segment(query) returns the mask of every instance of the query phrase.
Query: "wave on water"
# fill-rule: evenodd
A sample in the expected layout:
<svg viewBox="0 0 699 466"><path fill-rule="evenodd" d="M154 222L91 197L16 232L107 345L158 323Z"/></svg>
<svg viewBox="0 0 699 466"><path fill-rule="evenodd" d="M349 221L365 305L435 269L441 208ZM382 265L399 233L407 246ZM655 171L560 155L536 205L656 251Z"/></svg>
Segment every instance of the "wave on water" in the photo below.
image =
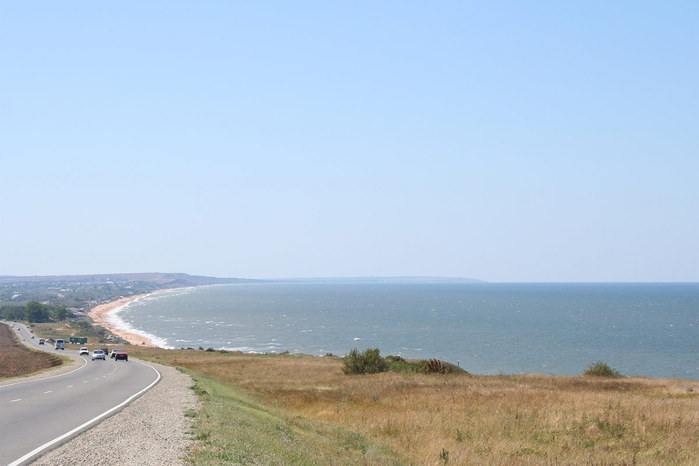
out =
<svg viewBox="0 0 699 466"><path fill-rule="evenodd" d="M148 339L155 346L166 349L174 349L174 347L168 344L167 340L156 335L141 330L134 327L123 319L120 313L131 304L143 298L139 298L129 303L117 307L108 314L107 319L108 322L117 328L125 332L138 335Z"/></svg>

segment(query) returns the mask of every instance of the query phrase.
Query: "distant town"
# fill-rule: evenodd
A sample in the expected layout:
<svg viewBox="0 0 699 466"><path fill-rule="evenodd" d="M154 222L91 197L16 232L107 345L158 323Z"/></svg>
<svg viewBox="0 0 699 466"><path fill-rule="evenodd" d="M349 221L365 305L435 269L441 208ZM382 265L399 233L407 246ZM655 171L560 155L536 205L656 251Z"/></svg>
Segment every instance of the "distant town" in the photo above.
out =
<svg viewBox="0 0 699 466"><path fill-rule="evenodd" d="M131 274L112 274L20 277L0 276L0 308L22 306L33 300L51 307L64 306L77 317L85 315L92 307L124 297L165 289L216 284L241 283L253 281L243 279L207 277L176 273L135 273Z"/></svg>

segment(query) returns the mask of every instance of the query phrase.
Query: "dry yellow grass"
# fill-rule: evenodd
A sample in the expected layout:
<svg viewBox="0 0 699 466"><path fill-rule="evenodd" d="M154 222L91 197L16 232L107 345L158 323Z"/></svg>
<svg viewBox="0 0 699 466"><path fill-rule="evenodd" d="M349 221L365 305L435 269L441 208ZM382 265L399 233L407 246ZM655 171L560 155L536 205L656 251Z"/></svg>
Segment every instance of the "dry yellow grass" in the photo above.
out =
<svg viewBox="0 0 699 466"><path fill-rule="evenodd" d="M358 432L401 453L408 462L416 464L539 464L571 463L618 464L699 464L699 383L690 381L643 379L603 379L592 377L429 375L388 373L360 376L346 376L341 372L342 359L301 356L257 356L182 350L167 351L133 348L134 354L195 370L247 389L260 401L272 404Z"/></svg>
<svg viewBox="0 0 699 466"><path fill-rule="evenodd" d="M50 368L61 365L63 362L61 358L56 355L30 349L17 341L15 335L6 323L0 323L0 380L10 378L28 375Z"/></svg>

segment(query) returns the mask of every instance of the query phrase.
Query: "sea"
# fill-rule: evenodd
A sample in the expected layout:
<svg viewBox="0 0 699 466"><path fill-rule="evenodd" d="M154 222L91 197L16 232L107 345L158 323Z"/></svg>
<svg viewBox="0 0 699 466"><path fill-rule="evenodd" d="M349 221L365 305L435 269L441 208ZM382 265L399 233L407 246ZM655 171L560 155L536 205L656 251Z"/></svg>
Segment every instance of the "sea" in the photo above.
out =
<svg viewBox="0 0 699 466"><path fill-rule="evenodd" d="M699 283L548 284L483 283L322 282L251 283L195 287L148 295L116 310L111 317L113 323L125 330L146 336L159 346L166 348L209 348L250 353L300 353L319 356L332 355L343 356L353 349L379 348L382 355L397 355L409 359L438 359L455 364L472 373L485 375L534 373L558 375L580 375L594 362L604 362L624 375L699 380Z"/></svg>

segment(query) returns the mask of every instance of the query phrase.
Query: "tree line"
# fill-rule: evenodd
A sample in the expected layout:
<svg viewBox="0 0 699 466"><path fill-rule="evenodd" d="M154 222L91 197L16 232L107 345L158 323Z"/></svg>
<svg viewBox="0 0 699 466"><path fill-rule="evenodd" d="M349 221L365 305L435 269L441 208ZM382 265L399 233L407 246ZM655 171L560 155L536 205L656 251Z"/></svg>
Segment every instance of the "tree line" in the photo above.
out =
<svg viewBox="0 0 699 466"><path fill-rule="evenodd" d="M30 301L24 306L8 305L0 307L0 318L7 320L35 322L63 321L67 318L72 316L65 306L60 305L56 306L51 306L34 301Z"/></svg>

